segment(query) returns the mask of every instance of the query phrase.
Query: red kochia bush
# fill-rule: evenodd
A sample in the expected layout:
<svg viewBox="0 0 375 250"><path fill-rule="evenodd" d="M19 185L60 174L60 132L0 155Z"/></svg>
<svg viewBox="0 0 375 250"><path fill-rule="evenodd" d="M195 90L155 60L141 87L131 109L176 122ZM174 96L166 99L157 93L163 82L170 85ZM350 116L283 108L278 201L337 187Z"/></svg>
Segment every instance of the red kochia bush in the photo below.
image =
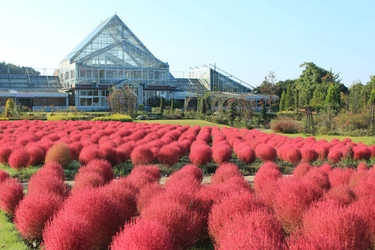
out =
<svg viewBox="0 0 375 250"><path fill-rule="evenodd" d="M365 218L360 215L356 212L354 207L348 206L343 206L333 200L329 200L316 203L305 213L303 220L303 233L306 237L311 239L318 244L322 243L318 242L327 242L331 243L335 246L339 245L341 247L335 249L372 249L371 241L368 232L369 228ZM322 249L317 245L315 249ZM329 250L334 248L325 248Z"/></svg>
<svg viewBox="0 0 375 250"><path fill-rule="evenodd" d="M312 190L311 185L307 180L298 178L291 176L292 177L285 178L285 177L279 180L279 188L277 193L275 196L275 200L273 208L276 215L282 224L284 228L287 232L294 232L299 229L302 225L302 218L303 214L308 208L311 203L319 199L322 193L316 192Z"/></svg>
<svg viewBox="0 0 375 250"><path fill-rule="evenodd" d="M16 179L14 178L8 178L4 181L0 183L0 207L3 211L11 216L13 216L13 215L18 204L23 198L24 197L23 188L22 184Z"/></svg>
<svg viewBox="0 0 375 250"><path fill-rule="evenodd" d="M204 165L212 161L212 151L211 147L204 143L199 143L197 144L192 144L191 149L189 156L190 161L195 165L198 166Z"/></svg>
<svg viewBox="0 0 375 250"><path fill-rule="evenodd" d="M58 178L57 176L51 175L50 176L41 174L36 174L31 177L29 182L28 185L28 194L34 194L41 193L45 194L52 193L58 195L62 197L67 197L69 194L69 190L67 186L64 181Z"/></svg>
<svg viewBox="0 0 375 250"><path fill-rule="evenodd" d="M253 163L256 159L255 151L251 146L247 145L240 149L239 150L237 154L237 157L243 162L247 164L249 164Z"/></svg>
<svg viewBox="0 0 375 250"><path fill-rule="evenodd" d="M158 195L165 190L160 184L155 182L151 182L151 183L146 184L140 189L138 194L137 195L137 208L138 212L140 212L151 203L153 197L157 196Z"/></svg>
<svg viewBox="0 0 375 250"><path fill-rule="evenodd" d="M86 164L90 161L94 159L100 159L101 157L98 145L91 145L89 146L83 147L79 155L79 160L81 164Z"/></svg>
<svg viewBox="0 0 375 250"><path fill-rule="evenodd" d="M254 178L254 190L257 197L264 202L267 206L272 207L273 205L275 196L277 192L277 180L281 178L282 174L279 167L275 163L271 162L267 162L262 165L257 172Z"/></svg>
<svg viewBox="0 0 375 250"><path fill-rule="evenodd" d="M147 221L138 219L126 225L125 226L124 230L120 233L116 235L112 242L110 249L113 250L133 249L142 250L174 250L172 242L172 238L166 226L161 223L157 221Z"/></svg>
<svg viewBox="0 0 375 250"><path fill-rule="evenodd" d="M327 157L329 161L333 163L333 164L338 163L341 159L343 155L342 156L342 152L336 149L331 149L329 152Z"/></svg>
<svg viewBox="0 0 375 250"><path fill-rule="evenodd" d="M53 193L33 193L25 196L25 197L19 204L15 212L15 218L14 222L18 230L24 238L30 241L36 239L41 239L43 230L46 222L56 213L63 203L63 198L60 196Z"/></svg>
<svg viewBox="0 0 375 250"><path fill-rule="evenodd" d="M101 159L94 159L90 161L84 166L88 169L88 170L98 172L104 178L106 182L110 182L114 177L114 173L112 167L108 161Z"/></svg>
<svg viewBox="0 0 375 250"><path fill-rule="evenodd" d="M74 194L67 198L62 208L54 218L51 223L51 226L47 229L55 232L49 233L56 237L67 237L67 232L71 232L70 225L66 224L66 228L60 227L59 222L61 216L70 216L73 218L82 217L88 225L83 229L89 232L89 247L85 249L106 249L110 243L112 238L124 223L125 222L120 220L121 208L111 197L100 189L87 189L78 194ZM63 249L56 246L51 249ZM61 239L56 240L61 243ZM70 223L75 224L74 220ZM47 245L46 243L46 248L49 249Z"/></svg>
<svg viewBox="0 0 375 250"><path fill-rule="evenodd" d="M294 147L288 147L290 148L286 148L284 152L286 152L283 154L287 156L286 157L287 161L288 161L293 164L296 164L300 162L302 158L301 152L298 148Z"/></svg>
<svg viewBox="0 0 375 250"><path fill-rule="evenodd" d="M208 227L210 236L214 239L216 243L219 243L219 239L218 237L223 228L227 226L235 215L239 214L243 216L257 210L261 209L266 210L266 207L258 200L255 197L252 193L245 191L241 191L237 193L233 193L229 196L224 197L217 203L212 205L211 211L208 218Z"/></svg>
<svg viewBox="0 0 375 250"><path fill-rule="evenodd" d="M8 164L8 160L10 155L12 151L12 149L11 148L7 146L2 146L4 147L0 147L0 164Z"/></svg>
<svg viewBox="0 0 375 250"><path fill-rule="evenodd" d="M356 160L370 160L372 153L368 146L362 145L358 146L353 148L354 154L353 159Z"/></svg>
<svg viewBox="0 0 375 250"><path fill-rule="evenodd" d="M297 165L293 170L293 176L300 177L301 177L307 174L307 172L313 167L308 163L301 163Z"/></svg>
<svg viewBox="0 0 375 250"><path fill-rule="evenodd" d="M351 177L355 172L355 170L351 168L333 168L328 174L330 183L332 187L334 187L342 185L349 184L350 179Z"/></svg>
<svg viewBox="0 0 375 250"><path fill-rule="evenodd" d="M29 165L39 165L43 163L45 158L45 154L43 148L42 150L41 146L29 144L26 148L26 149L29 153L30 154L30 158Z"/></svg>
<svg viewBox="0 0 375 250"><path fill-rule="evenodd" d="M92 237L90 230L89 232L90 223L83 217L78 214L66 213L58 213L58 216L54 218L51 222L45 225L45 229L43 233L43 242L45 249L52 250L79 250L92 249L91 237Z"/></svg>
<svg viewBox="0 0 375 250"><path fill-rule="evenodd" d="M141 215L142 220L149 221L155 220L164 225L168 228L168 230L172 237L173 245L173 249L187 249L193 246L198 239L200 232L196 230L196 219L194 213L189 212L189 211L177 202L168 200L169 201L157 200L153 202L148 206L142 210Z"/></svg>
<svg viewBox="0 0 375 250"><path fill-rule="evenodd" d="M24 168L29 166L30 156L29 152L24 148L16 148L18 149L14 149L10 155L8 161L9 166L12 168L17 169Z"/></svg>
<svg viewBox="0 0 375 250"><path fill-rule="evenodd" d="M238 176L243 177L243 176L239 169L235 164L229 163L223 163L225 164L221 164L216 170L214 174L211 178L211 184L220 183L224 182L231 177L236 176Z"/></svg>
<svg viewBox="0 0 375 250"><path fill-rule="evenodd" d="M131 153L130 157L133 164L136 165L152 164L154 160L154 156L149 146L145 145L141 145L136 147L135 147Z"/></svg>
<svg viewBox="0 0 375 250"><path fill-rule="evenodd" d="M0 183L4 181L8 178L11 176L8 174L9 173L2 170L0 170Z"/></svg>
<svg viewBox="0 0 375 250"><path fill-rule="evenodd" d="M239 214L235 214L229 222L223 228L219 235L219 243L215 249L225 250L246 249L286 250L288 248L285 241L285 233L282 228L280 222L271 213L264 210L257 210L245 215Z"/></svg>
<svg viewBox="0 0 375 250"><path fill-rule="evenodd" d="M232 152L232 150L228 143L220 143L218 144L217 144L212 147L212 158L217 164L221 164L225 162L229 162L231 158Z"/></svg>
<svg viewBox="0 0 375 250"><path fill-rule="evenodd" d="M301 162L307 162L311 163L315 161L319 158L319 154L313 149L311 148L302 148L301 150L302 158Z"/></svg>
<svg viewBox="0 0 375 250"><path fill-rule="evenodd" d="M261 159L261 160L265 162L268 161L275 161L277 157L277 153L274 147L272 147L266 144L261 144L257 146L255 150L256 156Z"/></svg>
<svg viewBox="0 0 375 250"><path fill-rule="evenodd" d="M168 166L172 166L178 162L180 158L181 154L181 152L180 148L175 145L177 144L169 144L162 146L157 152L157 157L160 163Z"/></svg>
<svg viewBox="0 0 375 250"><path fill-rule="evenodd" d="M72 162L70 150L68 146L64 143L56 143L48 150L46 154L45 161L47 163L53 161L58 162L64 168L65 168Z"/></svg>

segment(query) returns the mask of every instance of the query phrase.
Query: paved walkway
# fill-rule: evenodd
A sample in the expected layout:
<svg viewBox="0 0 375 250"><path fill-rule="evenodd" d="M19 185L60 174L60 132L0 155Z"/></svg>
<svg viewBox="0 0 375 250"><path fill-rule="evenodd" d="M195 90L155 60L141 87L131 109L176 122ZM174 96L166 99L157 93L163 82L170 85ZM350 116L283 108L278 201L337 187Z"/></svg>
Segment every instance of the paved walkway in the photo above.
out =
<svg viewBox="0 0 375 250"><path fill-rule="evenodd" d="M202 184L209 184L211 179L211 177L209 176L205 176L202 181ZM254 176L244 176L244 177L249 183L253 183L254 179ZM162 184L163 185L168 178L169 177L162 177L160 180L160 184ZM74 181L67 181L65 182L71 186L75 185L74 184ZM23 188L27 188L28 183L22 183L22 185L25 187Z"/></svg>

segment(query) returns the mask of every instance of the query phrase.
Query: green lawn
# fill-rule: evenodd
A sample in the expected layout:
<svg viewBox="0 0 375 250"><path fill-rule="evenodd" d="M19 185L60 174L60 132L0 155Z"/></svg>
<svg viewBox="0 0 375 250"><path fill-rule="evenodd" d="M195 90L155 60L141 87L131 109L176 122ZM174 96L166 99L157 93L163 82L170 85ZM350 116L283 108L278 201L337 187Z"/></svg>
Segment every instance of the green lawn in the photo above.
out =
<svg viewBox="0 0 375 250"><path fill-rule="evenodd" d="M0 249L19 250L21 250L26 249L24 250L30 249L22 240L22 239L15 227L13 223L9 221L7 217L4 212L0 210Z"/></svg>
<svg viewBox="0 0 375 250"><path fill-rule="evenodd" d="M226 125L222 125L206 121L202 120L190 119L178 119L174 120L134 120L133 122L155 123L164 124L170 124L174 125L175 124L184 125L195 126L197 125L202 127L203 126L216 126L221 128L222 127L229 127Z"/></svg>
<svg viewBox="0 0 375 250"><path fill-rule="evenodd" d="M315 137L317 141L318 140L324 139L328 141L330 141L335 138L342 141L343 140L347 138L350 138L353 142L357 143L361 142L367 145L371 145L375 144L375 137L373 136L353 137L349 136L329 135L317 135L312 137ZM305 135L300 133L298 134L288 134L276 133L278 134L287 136L292 137L301 137L305 138L310 137L312 136L306 136ZM273 133L273 131L269 129L270 130L261 130L264 132L269 133Z"/></svg>

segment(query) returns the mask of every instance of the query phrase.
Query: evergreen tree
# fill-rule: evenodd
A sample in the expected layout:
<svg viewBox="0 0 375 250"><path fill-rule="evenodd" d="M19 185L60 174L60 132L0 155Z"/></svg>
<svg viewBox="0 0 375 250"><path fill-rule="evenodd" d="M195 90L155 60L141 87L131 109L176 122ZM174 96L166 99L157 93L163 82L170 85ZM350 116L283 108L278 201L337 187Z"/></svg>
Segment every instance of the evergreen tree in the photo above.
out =
<svg viewBox="0 0 375 250"><path fill-rule="evenodd" d="M285 99L285 94L286 96L285 90L284 90L281 95L280 101L279 104L279 111L283 111L287 110L285 109L286 105L284 104L286 104Z"/></svg>

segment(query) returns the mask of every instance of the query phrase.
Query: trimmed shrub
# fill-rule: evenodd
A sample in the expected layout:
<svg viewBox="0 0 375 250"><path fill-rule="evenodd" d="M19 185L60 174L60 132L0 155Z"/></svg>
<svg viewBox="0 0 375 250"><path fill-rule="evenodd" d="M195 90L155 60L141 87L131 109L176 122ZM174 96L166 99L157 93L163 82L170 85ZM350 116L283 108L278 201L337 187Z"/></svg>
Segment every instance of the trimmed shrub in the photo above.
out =
<svg viewBox="0 0 375 250"><path fill-rule="evenodd" d="M310 148L302 148L301 151L302 157L301 161L311 163L319 159L319 155L314 149Z"/></svg>
<svg viewBox="0 0 375 250"><path fill-rule="evenodd" d="M176 144L168 144L163 146L162 146L158 152L157 153L157 157L160 163L162 164L170 167L177 163L179 161L181 154L181 149L178 147L176 147Z"/></svg>
<svg viewBox="0 0 375 250"><path fill-rule="evenodd" d="M104 177L99 173L93 170L90 170L86 168L80 168L80 169L74 178L74 185L71 191L72 193L76 193L80 192L105 185L106 181Z"/></svg>
<svg viewBox="0 0 375 250"><path fill-rule="evenodd" d="M16 148L18 149L14 149L10 155L8 161L9 166L12 168L16 169L25 168L29 166L30 159L30 155L28 151L24 148Z"/></svg>
<svg viewBox="0 0 375 250"><path fill-rule="evenodd" d="M286 231L290 233L294 232L301 228L302 224L302 219L303 213L307 210L311 203L319 199L323 192L319 193L315 192L308 181L297 178L293 177L284 178L280 179L279 182L278 191L275 196L275 201L273 206L275 214L280 221Z"/></svg>
<svg viewBox="0 0 375 250"><path fill-rule="evenodd" d="M271 162L267 162L262 165L258 170L254 178L254 190L257 197L269 207L273 207L274 200L277 192L277 188L278 184L277 181L282 178L282 174L279 167L275 163Z"/></svg>
<svg viewBox="0 0 375 250"><path fill-rule="evenodd" d="M62 208L51 223L53 225L55 221L59 221L61 216L70 216L73 218L82 217L87 223L85 229L89 234L89 247L86 249L102 249L107 248L111 241L112 237L116 235L116 234L124 224L124 222L119 219L121 215L121 207L118 207L118 203L113 201L111 197L100 189L87 189L78 194L74 194L67 198ZM66 236L67 232L71 232L70 226L65 224L66 228L61 228L62 231L58 232L56 226L49 227L49 230L55 231L58 236ZM74 220L70 223L75 224Z"/></svg>
<svg viewBox="0 0 375 250"><path fill-rule="evenodd" d="M153 221L155 220L164 225L168 228L168 230L172 237L173 245L173 249L187 249L193 246L199 238L199 232L196 227L197 220L195 214L190 212L185 208L177 202L161 200L158 199L153 201L150 205L143 209L140 215L142 220L149 221Z"/></svg>
<svg viewBox="0 0 375 250"><path fill-rule="evenodd" d="M22 184L16 179L14 178L8 178L4 181L0 183L0 208L6 213L11 216L13 216L16 208L18 204L23 198L24 197L23 188Z"/></svg>
<svg viewBox="0 0 375 250"><path fill-rule="evenodd" d="M69 194L69 189L63 180L59 179L57 176L44 174L38 174L38 171L36 175L35 173L30 179L30 180L28 184L28 194L39 194L37 193L45 194L52 193L58 195L62 197L67 197Z"/></svg>
<svg viewBox="0 0 375 250"><path fill-rule="evenodd" d="M355 194L350 188L349 184L341 184L343 185L338 185L333 187L330 189L325 193L324 192L323 199L326 200L333 200L338 202L343 205L347 205L351 203L356 199L356 195Z"/></svg>
<svg viewBox="0 0 375 250"><path fill-rule="evenodd" d="M243 162L247 164L249 164L253 163L256 159L255 150L250 146L244 146L244 147L240 149L237 155L238 158Z"/></svg>
<svg viewBox="0 0 375 250"><path fill-rule="evenodd" d="M134 148L130 156L131 160L134 165L143 165L152 164L154 161L154 156L149 146L145 145L141 145Z"/></svg>
<svg viewBox="0 0 375 250"><path fill-rule="evenodd" d="M225 250L246 249L256 249L279 250L288 249L285 239L285 233L279 221L271 213L264 210L257 210L244 215L242 214L237 214L233 215L231 220L223 228L219 234L219 244L215 246L215 249Z"/></svg>
<svg viewBox="0 0 375 250"><path fill-rule="evenodd" d="M365 219L360 215L350 206L343 206L332 200L315 203L305 214L303 220L303 233L307 238L312 239L314 243L327 242L331 243L335 242L334 246L341 246L336 249L372 249L372 244L368 232L369 227Z"/></svg>
<svg viewBox="0 0 375 250"><path fill-rule="evenodd" d="M356 160L368 160L370 159L372 154L371 150L366 146L362 145L353 148L354 154L353 159Z"/></svg>
<svg viewBox="0 0 375 250"><path fill-rule="evenodd" d="M224 163L219 166L214 173L211 178L211 184L221 183L226 181L227 180L231 177L235 176L239 176L243 178L243 176L239 169L237 165L230 163Z"/></svg>
<svg viewBox="0 0 375 250"><path fill-rule="evenodd" d="M138 194L137 195L137 211L141 213L144 208L148 206L151 202L153 197L157 196L165 190L163 188L159 183L153 182L146 184L140 189Z"/></svg>
<svg viewBox="0 0 375 250"><path fill-rule="evenodd" d="M266 144L261 144L257 146L255 150L256 156L261 159L261 160L265 162L268 161L275 161L277 157L277 153L274 147L272 147Z"/></svg>
<svg viewBox="0 0 375 250"><path fill-rule="evenodd" d="M107 183L111 181L114 177L114 173L112 167L108 161L101 159L94 159L90 161L83 167L87 168L88 171L94 171L98 173L103 177L106 182ZM81 169L83 168L82 166Z"/></svg>
<svg viewBox="0 0 375 250"><path fill-rule="evenodd" d="M60 196L53 193L35 193L27 194L23 200L21 200L15 212L15 217L14 222L18 230L25 239L29 241L42 239L42 233L44 229L45 224L58 210L62 206L63 202L63 198Z"/></svg>
<svg viewBox="0 0 375 250"><path fill-rule="evenodd" d="M291 134L298 133L302 132L302 128L300 124L296 121L292 119L286 118L280 118L276 120L271 120L270 126L273 132L278 133L282 133Z"/></svg>
<svg viewBox="0 0 375 250"><path fill-rule="evenodd" d="M213 238L216 244L219 244L219 235L222 230L232 222L232 218L237 215L241 215L244 216L253 212L256 210L266 210L266 207L249 192L242 191L238 193L234 193L230 196L224 197L217 203L212 205L211 211L208 218L208 228L210 236Z"/></svg>
<svg viewBox="0 0 375 250"><path fill-rule="evenodd" d="M226 143L219 143L221 144L216 144L216 145L212 147L212 159L218 164L220 164L231 161L230 160L232 155L232 150L230 146Z"/></svg>
<svg viewBox="0 0 375 250"><path fill-rule="evenodd" d="M339 163L343 155L342 156L342 152L336 149L331 149L328 154L327 157L330 162L334 164Z"/></svg>
<svg viewBox="0 0 375 250"><path fill-rule="evenodd" d="M110 247L111 250L135 249L140 250L173 250L172 238L166 226L161 223L157 221L150 221L139 219L125 225L124 230L115 236Z"/></svg>
<svg viewBox="0 0 375 250"><path fill-rule="evenodd" d="M30 154L30 158L29 165L39 165L43 163L45 158L45 154L43 149L39 146L34 144L29 144L26 148L26 149L29 153Z"/></svg>
<svg viewBox="0 0 375 250"><path fill-rule="evenodd" d="M79 159L80 163L84 165L86 164L90 161L94 159L100 159L101 157L99 149L99 146L95 144L89 146L83 147L79 155Z"/></svg>
<svg viewBox="0 0 375 250"><path fill-rule="evenodd" d="M59 163L63 168L67 168L69 164L70 164L72 160L70 150L68 146L64 143L56 143L48 150L46 154L45 161L46 163L54 161Z"/></svg>
<svg viewBox="0 0 375 250"><path fill-rule="evenodd" d="M99 146L99 149L101 157L99 158L104 159L109 162L110 162L112 166L119 164L119 160L117 158L117 154L116 150L113 146L106 144Z"/></svg>
<svg viewBox="0 0 375 250"><path fill-rule="evenodd" d="M129 220L133 217L137 215L137 208L136 197L137 191L133 185L128 181L124 177L119 179L115 179L108 184L100 188L103 193L112 200L112 203L117 205L116 206L121 209L117 220L122 224Z"/></svg>
<svg viewBox="0 0 375 250"><path fill-rule="evenodd" d="M302 177L306 175L312 167L309 163L301 163L297 165L293 170L293 176L300 177Z"/></svg>
<svg viewBox="0 0 375 250"><path fill-rule="evenodd" d="M192 144L190 151L189 158L192 163L197 166L199 166L207 164L212 161L212 151L211 147L204 143L200 143L196 144Z"/></svg>
<svg viewBox="0 0 375 250"><path fill-rule="evenodd" d="M350 179L351 177L355 172L355 170L351 168L336 168L332 169L328 174L330 183L332 187L340 186L342 185L349 184Z"/></svg>
<svg viewBox="0 0 375 250"><path fill-rule="evenodd" d="M10 177L9 173L5 171L1 170L0 171L0 183L4 181Z"/></svg>
<svg viewBox="0 0 375 250"><path fill-rule="evenodd" d="M288 147L290 148L285 149L284 153L286 157L287 161L288 161L293 164L296 164L300 162L302 158L302 156L301 152L298 148L292 147Z"/></svg>
<svg viewBox="0 0 375 250"><path fill-rule="evenodd" d="M11 153L12 153L12 149L11 148L7 146L2 146L4 147L0 147L0 164L8 164L8 160Z"/></svg>
<svg viewBox="0 0 375 250"><path fill-rule="evenodd" d="M80 153L83 147L82 143L79 141L73 141L73 142L69 144L69 147L72 161L73 160L78 160L79 158Z"/></svg>
<svg viewBox="0 0 375 250"><path fill-rule="evenodd" d="M77 250L92 249L92 236L89 230L90 224L88 220L78 214L66 213L58 213L58 216L54 217L53 220L45 225L45 229L43 233L43 245L45 249L52 250Z"/></svg>

